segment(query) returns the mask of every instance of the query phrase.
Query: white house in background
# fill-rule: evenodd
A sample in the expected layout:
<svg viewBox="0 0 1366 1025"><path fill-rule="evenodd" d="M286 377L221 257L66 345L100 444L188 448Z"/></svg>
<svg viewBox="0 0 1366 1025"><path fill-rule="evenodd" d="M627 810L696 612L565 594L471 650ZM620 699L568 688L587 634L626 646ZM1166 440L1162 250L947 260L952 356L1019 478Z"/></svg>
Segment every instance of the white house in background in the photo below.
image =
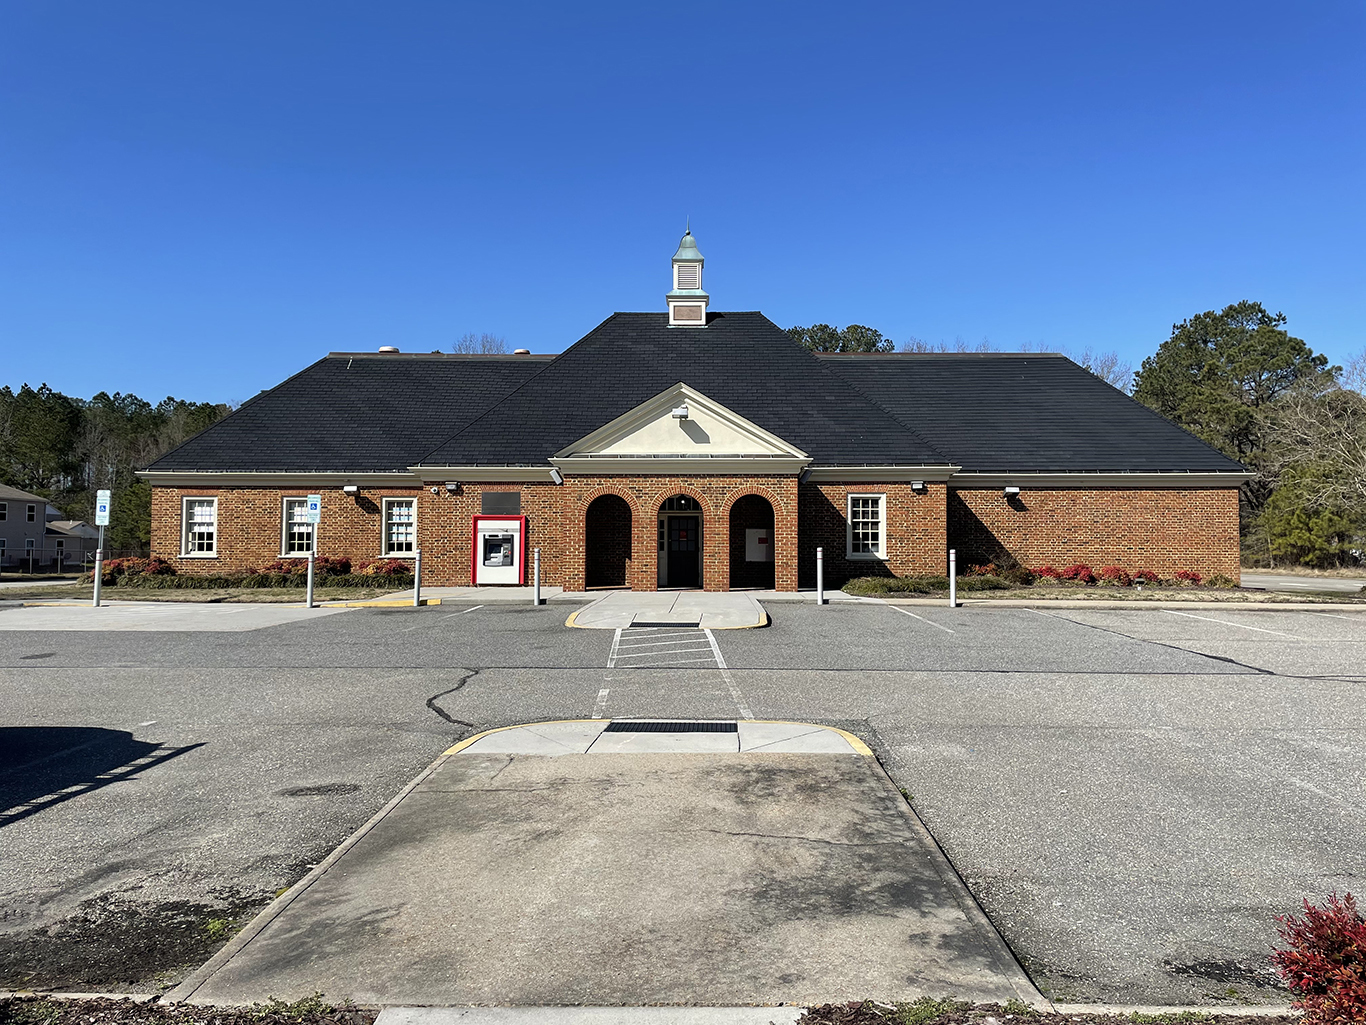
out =
<svg viewBox="0 0 1366 1025"><path fill-rule="evenodd" d="M62 512L39 496L0 483L0 569L27 570L29 566L51 570L62 567L78 570L87 556L93 557L98 537L97 529L83 522L62 519Z"/></svg>

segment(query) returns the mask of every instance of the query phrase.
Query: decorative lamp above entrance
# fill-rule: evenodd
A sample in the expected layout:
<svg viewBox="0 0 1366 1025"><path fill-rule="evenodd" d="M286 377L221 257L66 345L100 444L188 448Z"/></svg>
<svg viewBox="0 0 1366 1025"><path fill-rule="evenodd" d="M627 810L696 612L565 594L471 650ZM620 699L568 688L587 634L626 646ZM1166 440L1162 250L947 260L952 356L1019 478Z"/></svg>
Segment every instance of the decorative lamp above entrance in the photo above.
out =
<svg viewBox="0 0 1366 1025"><path fill-rule="evenodd" d="M706 311L710 296L702 289L702 275L704 259L697 248L689 227L682 239L679 247L672 260L673 276L673 288L666 296L669 312L669 327L706 327Z"/></svg>

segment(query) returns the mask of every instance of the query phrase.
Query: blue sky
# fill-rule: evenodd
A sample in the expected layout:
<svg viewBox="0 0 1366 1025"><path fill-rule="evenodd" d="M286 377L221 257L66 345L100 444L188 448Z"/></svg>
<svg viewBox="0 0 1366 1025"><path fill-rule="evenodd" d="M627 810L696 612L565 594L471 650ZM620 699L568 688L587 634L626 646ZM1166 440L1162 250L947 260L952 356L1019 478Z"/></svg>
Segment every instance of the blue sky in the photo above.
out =
<svg viewBox="0 0 1366 1025"><path fill-rule="evenodd" d="M670 258L688 215L705 256L714 309L760 309L781 325L863 322L893 337L1115 349L1137 365L1184 317L1248 297L1288 314L1293 332L1339 361L1366 342L1366 8L1358 2L1263 3L515 4L292 2L209 4L1 1L0 33L0 383L213 400L243 400L331 350L445 349L464 332L493 332L534 351L560 351L614 310L663 310Z"/></svg>

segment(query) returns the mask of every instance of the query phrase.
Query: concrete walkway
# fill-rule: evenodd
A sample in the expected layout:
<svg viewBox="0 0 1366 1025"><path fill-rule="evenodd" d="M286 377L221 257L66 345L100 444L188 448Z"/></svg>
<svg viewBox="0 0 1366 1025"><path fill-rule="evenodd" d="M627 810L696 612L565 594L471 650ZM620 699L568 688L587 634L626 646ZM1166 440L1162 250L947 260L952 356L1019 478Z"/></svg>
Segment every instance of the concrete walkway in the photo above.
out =
<svg viewBox="0 0 1366 1025"><path fill-rule="evenodd" d="M532 604L534 593L533 587L508 586L466 587L433 587L423 586L420 599L426 604L461 603L484 604ZM326 604L344 604L350 607L387 606L396 604L411 605L414 591L410 588L385 594L374 599L344 600ZM599 593L566 591L561 587L542 586L541 599L546 602L556 601L585 602L597 597Z"/></svg>
<svg viewBox="0 0 1366 1025"><path fill-rule="evenodd" d="M683 740L665 753L621 753L598 747L606 738L651 734L651 723L609 722L540 724L477 736L451 750L167 998L230 1004L305 997L317 991L364 1004L466 1007L470 1005L698 1005L724 1007L845 1001L875 993L889 1000L953 993L964 999L1043 1001L878 762L841 732L804 724L672 723L675 739L729 734L734 744L727 753L691 753Z"/></svg>
<svg viewBox="0 0 1366 1025"><path fill-rule="evenodd" d="M566 622L567 626L590 629L614 630L637 626L686 626L704 629L740 629L764 626L768 621L767 614L751 592L703 592L699 591L665 592L612 591L572 614Z"/></svg>

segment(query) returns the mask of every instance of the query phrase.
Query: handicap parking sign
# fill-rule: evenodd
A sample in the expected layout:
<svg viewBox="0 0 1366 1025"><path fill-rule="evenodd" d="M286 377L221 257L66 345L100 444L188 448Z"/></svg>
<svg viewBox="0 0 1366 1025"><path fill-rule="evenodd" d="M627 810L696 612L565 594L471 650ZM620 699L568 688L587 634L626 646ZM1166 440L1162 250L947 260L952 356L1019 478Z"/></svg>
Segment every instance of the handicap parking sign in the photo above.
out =
<svg viewBox="0 0 1366 1025"><path fill-rule="evenodd" d="M97 526L107 526L110 522L110 500L111 494L109 490L98 490L95 509L95 522Z"/></svg>
<svg viewBox="0 0 1366 1025"><path fill-rule="evenodd" d="M321 496L317 494L308 495L307 502L307 520L309 523L316 524L320 523L321 517Z"/></svg>

